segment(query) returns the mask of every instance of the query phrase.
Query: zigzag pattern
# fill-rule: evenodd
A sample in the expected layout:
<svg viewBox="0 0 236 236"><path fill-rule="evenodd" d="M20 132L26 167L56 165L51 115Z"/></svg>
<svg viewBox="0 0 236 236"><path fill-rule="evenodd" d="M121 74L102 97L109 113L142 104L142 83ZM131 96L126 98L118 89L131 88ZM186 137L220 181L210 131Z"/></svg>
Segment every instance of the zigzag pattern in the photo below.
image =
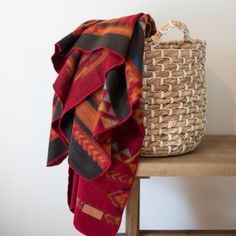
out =
<svg viewBox="0 0 236 236"><path fill-rule="evenodd" d="M111 102L109 94L106 88L106 84L104 84L103 90L101 96L101 100L100 104L98 108L98 112L100 117L99 118L101 122L106 129L112 127L110 126L114 126L118 121L116 116L114 113Z"/></svg>
<svg viewBox="0 0 236 236"><path fill-rule="evenodd" d="M123 174L119 172L113 171L115 170L111 170L106 172L106 176L109 180L110 179L114 181L118 181L123 183L130 184L132 183L133 176L127 175L128 174Z"/></svg>
<svg viewBox="0 0 236 236"><path fill-rule="evenodd" d="M52 141L56 139L57 137L58 139L58 135L56 131L51 127L50 132L49 140Z"/></svg>
<svg viewBox="0 0 236 236"><path fill-rule="evenodd" d="M96 150L97 145L93 142L91 142L91 140L80 131L78 125L75 123L74 122L73 132L72 134L75 139L80 145L88 154L98 165L100 167L103 169L105 168L107 161L106 154L104 153L99 152L97 148Z"/></svg>
<svg viewBox="0 0 236 236"><path fill-rule="evenodd" d="M123 208L128 197L128 193L126 191L122 190L120 190L112 192L107 195L109 198L111 202L115 207L119 209L118 211Z"/></svg>
<svg viewBox="0 0 236 236"><path fill-rule="evenodd" d="M136 104L137 108L136 106L137 109L134 109L133 115L133 119L135 120L138 125L143 125L143 115L141 109L140 103Z"/></svg>
<svg viewBox="0 0 236 236"><path fill-rule="evenodd" d="M119 225L121 220L121 217L115 216L111 214L107 213L106 213L104 214L103 215L103 219L108 223L112 224Z"/></svg>

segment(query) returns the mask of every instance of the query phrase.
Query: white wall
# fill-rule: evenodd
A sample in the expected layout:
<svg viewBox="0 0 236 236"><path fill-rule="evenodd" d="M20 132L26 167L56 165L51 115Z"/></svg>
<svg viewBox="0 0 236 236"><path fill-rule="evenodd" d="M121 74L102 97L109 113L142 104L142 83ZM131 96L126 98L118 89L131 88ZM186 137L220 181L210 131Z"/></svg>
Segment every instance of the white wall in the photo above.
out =
<svg viewBox="0 0 236 236"><path fill-rule="evenodd" d="M186 22L190 29L193 37L203 38L208 41L207 54L208 117L207 134L236 134L236 82L235 78L236 46L235 24L236 20L236 1L230 0L148 0L133 1L129 0L110 1L106 0L94 1L48 1L44 0L38 1L23 0L19 1L10 0L1 3L0 10L0 45L1 117L0 128L1 132L0 199L0 236L16 236L20 235L29 236L65 236L79 235L72 225L72 215L67 207L66 199L67 183L67 165L65 161L60 167L50 168L45 167L46 162L49 128L51 116L52 84L56 77L50 59L54 49L54 43L70 32L81 23L86 20L99 18L106 19L142 12L150 13L156 20L158 26L168 19L178 18ZM215 228L236 228L236 178L166 178L162 177L142 181L141 212L141 227L146 229ZM124 222L119 230L124 231Z"/></svg>

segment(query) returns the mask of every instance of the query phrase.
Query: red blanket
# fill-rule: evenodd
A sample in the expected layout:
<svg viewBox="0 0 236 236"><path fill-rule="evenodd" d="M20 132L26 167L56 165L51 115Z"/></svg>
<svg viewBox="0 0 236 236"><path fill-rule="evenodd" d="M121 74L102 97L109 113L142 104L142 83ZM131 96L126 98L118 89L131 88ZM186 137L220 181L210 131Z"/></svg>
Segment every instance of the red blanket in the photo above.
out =
<svg viewBox="0 0 236 236"><path fill-rule="evenodd" d="M149 14L139 14L108 20L92 20L85 22L55 45L55 52L51 59L58 76L53 85L54 91L52 118L48 154L47 166L59 165L68 155L69 172L68 185L68 202L70 209L74 214L74 227L87 236L115 236L120 226L123 211L130 193L139 159L139 152L144 136L144 131L139 101L142 96L142 62L144 42L144 37L153 34L156 30L154 21Z"/></svg>

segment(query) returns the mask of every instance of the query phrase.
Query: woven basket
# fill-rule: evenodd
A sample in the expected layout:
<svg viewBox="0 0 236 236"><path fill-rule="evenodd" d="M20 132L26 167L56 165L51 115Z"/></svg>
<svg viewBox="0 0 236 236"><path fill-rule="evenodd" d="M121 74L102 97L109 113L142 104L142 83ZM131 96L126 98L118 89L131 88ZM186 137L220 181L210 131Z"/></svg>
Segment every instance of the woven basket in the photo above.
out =
<svg viewBox="0 0 236 236"><path fill-rule="evenodd" d="M204 134L206 119L205 113L206 111L206 100L205 69L205 52L206 42L198 39L194 39L190 38L189 31L185 24L176 20L172 20L163 25L159 32L149 38L145 38L145 43L143 65L143 97L141 101L145 131L145 135L140 154L142 157L149 156L169 156L182 154L194 150L200 142ZM169 32L172 28L176 28L182 31L184 35L184 40L175 41L161 42L162 36Z"/></svg>

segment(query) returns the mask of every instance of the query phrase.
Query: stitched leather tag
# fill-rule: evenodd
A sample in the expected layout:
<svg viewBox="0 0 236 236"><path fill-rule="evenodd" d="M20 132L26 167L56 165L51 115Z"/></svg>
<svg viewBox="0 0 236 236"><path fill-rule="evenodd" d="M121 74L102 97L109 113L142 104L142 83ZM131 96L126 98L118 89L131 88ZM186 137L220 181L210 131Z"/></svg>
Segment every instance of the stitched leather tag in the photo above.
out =
<svg viewBox="0 0 236 236"><path fill-rule="evenodd" d="M82 207L82 212L83 212L99 220L101 220L102 216L103 216L103 212L87 204L84 204L83 209Z"/></svg>

